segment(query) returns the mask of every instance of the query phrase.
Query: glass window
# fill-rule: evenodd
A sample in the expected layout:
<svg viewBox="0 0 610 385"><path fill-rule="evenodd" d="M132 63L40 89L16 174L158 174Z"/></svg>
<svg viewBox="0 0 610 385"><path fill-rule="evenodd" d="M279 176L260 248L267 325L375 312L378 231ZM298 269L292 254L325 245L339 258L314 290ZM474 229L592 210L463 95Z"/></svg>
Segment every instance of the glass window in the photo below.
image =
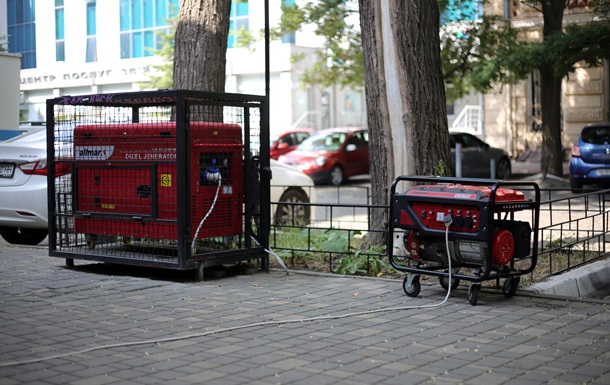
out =
<svg viewBox="0 0 610 385"><path fill-rule="evenodd" d="M243 28L244 29L249 30L249 15L248 2L240 3L232 2L231 6L230 23L230 27L228 41L228 48L233 48L237 46L238 41L238 37L236 32Z"/></svg>
<svg viewBox="0 0 610 385"><path fill-rule="evenodd" d="M65 42L63 41L56 41L56 61L64 61L65 59Z"/></svg>
<svg viewBox="0 0 610 385"><path fill-rule="evenodd" d="M583 129L581 135L583 142L587 143L596 144L606 144L610 143L610 127L592 127Z"/></svg>
<svg viewBox="0 0 610 385"><path fill-rule="evenodd" d="M56 50L56 61L65 61L65 44L64 37L65 39L64 11L63 0L55 0L55 28Z"/></svg>
<svg viewBox="0 0 610 385"><path fill-rule="evenodd" d="M146 28L152 28L155 24L155 20L153 19L155 11L153 0L144 0L143 3L143 27Z"/></svg>
<svg viewBox="0 0 610 385"><path fill-rule="evenodd" d="M96 36L92 36L87 38L86 57L86 62L96 62L97 60Z"/></svg>
<svg viewBox="0 0 610 385"><path fill-rule="evenodd" d="M95 1L90 1L87 5L87 36L97 35L96 34L96 5Z"/></svg>
<svg viewBox="0 0 610 385"><path fill-rule="evenodd" d="M473 21L479 19L481 11L480 9L479 0L448 0L445 10L441 16L441 24L460 21Z"/></svg>
<svg viewBox="0 0 610 385"><path fill-rule="evenodd" d="M153 55L152 50L161 45L157 33L167 28L167 18L175 15L178 8L179 0L120 0L120 23L121 35L120 39L121 49L121 58L133 58Z"/></svg>
<svg viewBox="0 0 610 385"><path fill-rule="evenodd" d="M22 55L21 69L36 68L36 51L35 28L35 4L34 0L6 0L7 22L8 44L9 52L18 53Z"/></svg>
<svg viewBox="0 0 610 385"><path fill-rule="evenodd" d="M296 35L295 33L292 33L288 34L284 34L282 38L282 42L285 43L293 43L293 45L296 41ZM295 0L282 0L282 5L287 6L289 6L295 4Z"/></svg>
<svg viewBox="0 0 610 385"><path fill-rule="evenodd" d="M86 16L87 26L86 25L87 33L86 58L86 62L97 62L96 32L96 0L88 0L86 12Z"/></svg>

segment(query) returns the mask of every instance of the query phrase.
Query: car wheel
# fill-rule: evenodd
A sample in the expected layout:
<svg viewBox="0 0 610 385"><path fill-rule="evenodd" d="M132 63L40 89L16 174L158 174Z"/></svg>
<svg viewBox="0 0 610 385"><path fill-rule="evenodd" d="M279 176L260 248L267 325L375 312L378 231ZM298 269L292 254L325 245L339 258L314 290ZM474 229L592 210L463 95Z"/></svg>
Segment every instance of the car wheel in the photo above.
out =
<svg viewBox="0 0 610 385"><path fill-rule="evenodd" d="M574 179L571 176L570 179L570 187L573 193L578 193L582 192L581 189L583 188L583 184L581 181Z"/></svg>
<svg viewBox="0 0 610 385"><path fill-rule="evenodd" d="M330 181L332 185L337 186L341 185L344 181L344 174L343 169L340 167L342 166L334 165L330 172Z"/></svg>
<svg viewBox="0 0 610 385"><path fill-rule="evenodd" d="M297 203L310 203L309 199L306 193L299 189L292 188L284 192L280 199L280 202L292 203L288 205L279 203L275 215L275 223L278 225L309 225L311 209L309 205L297 205Z"/></svg>
<svg viewBox="0 0 610 385"><path fill-rule="evenodd" d="M2 227L0 230L0 234L8 243L12 244L35 245L40 244L47 236L49 232L45 229L34 229L24 228L6 227Z"/></svg>
<svg viewBox="0 0 610 385"><path fill-rule="evenodd" d="M501 158L497 166L496 175L497 179L504 180L509 178L511 174L511 164L509 160L505 158Z"/></svg>

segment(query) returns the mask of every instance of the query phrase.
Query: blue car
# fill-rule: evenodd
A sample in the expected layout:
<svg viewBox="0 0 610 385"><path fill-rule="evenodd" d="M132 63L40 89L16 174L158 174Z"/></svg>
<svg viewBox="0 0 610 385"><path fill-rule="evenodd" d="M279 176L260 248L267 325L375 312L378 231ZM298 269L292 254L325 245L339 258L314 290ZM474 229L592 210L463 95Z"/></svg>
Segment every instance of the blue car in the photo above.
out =
<svg viewBox="0 0 610 385"><path fill-rule="evenodd" d="M610 123L598 123L584 127L577 142L572 149L570 167L570 185L572 190L576 192L586 184L605 183L610 185Z"/></svg>

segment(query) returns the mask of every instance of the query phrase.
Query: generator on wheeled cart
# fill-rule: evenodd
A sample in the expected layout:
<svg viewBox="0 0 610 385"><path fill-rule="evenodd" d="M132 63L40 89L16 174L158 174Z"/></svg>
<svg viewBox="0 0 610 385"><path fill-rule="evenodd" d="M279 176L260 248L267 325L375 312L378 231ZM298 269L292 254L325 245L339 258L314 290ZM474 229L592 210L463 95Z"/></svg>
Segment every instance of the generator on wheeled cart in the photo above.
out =
<svg viewBox="0 0 610 385"><path fill-rule="evenodd" d="M391 188L388 245L389 261L396 270L407 273L403 282L403 289L408 296L416 297L421 290L420 275L438 276L441 287L446 289L458 287L460 280L469 282L468 301L476 306L482 281L505 279L502 290L507 299L515 294L522 275L532 272L537 262L537 255L540 191L538 185L532 182L513 182L484 179L469 179L442 177L398 176L393 182ZM528 196L522 191L517 188L527 190Z"/></svg>
<svg viewBox="0 0 610 385"><path fill-rule="evenodd" d="M269 183L270 179L268 125L264 96L173 90L117 93L59 97L47 101L47 149L49 161L48 189L49 213L49 247L51 256L64 257L69 267L78 259L179 270L196 270L196 279L203 279L203 268L250 261L258 262L262 270L268 270L267 249L270 219L269 211L260 208L269 206ZM70 170L67 175L55 178L55 169Z"/></svg>

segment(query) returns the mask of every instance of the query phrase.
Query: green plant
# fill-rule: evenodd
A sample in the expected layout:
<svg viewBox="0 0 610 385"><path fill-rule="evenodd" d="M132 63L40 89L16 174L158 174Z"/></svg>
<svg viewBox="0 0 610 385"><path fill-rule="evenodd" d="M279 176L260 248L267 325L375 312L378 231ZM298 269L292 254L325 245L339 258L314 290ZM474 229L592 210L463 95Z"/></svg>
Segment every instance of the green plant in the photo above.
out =
<svg viewBox="0 0 610 385"><path fill-rule="evenodd" d="M339 259L337 268L336 268L334 273L346 275L363 275L380 276L385 272L391 268L389 264L381 259L379 255L373 255L373 253L377 254L382 253L385 249L385 247L373 247L367 250L356 250L353 255L346 256Z"/></svg>

